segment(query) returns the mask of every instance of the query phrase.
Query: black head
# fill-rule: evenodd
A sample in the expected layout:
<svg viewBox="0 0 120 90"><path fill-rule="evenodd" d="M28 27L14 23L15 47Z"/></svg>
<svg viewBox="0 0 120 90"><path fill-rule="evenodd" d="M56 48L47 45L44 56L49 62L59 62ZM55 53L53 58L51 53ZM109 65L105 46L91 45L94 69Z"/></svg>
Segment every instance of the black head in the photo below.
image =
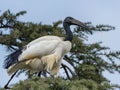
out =
<svg viewBox="0 0 120 90"><path fill-rule="evenodd" d="M64 24L71 25L76 25L80 26L84 28L87 28L87 26L83 23L78 20L77 20L72 17L66 17L64 21Z"/></svg>

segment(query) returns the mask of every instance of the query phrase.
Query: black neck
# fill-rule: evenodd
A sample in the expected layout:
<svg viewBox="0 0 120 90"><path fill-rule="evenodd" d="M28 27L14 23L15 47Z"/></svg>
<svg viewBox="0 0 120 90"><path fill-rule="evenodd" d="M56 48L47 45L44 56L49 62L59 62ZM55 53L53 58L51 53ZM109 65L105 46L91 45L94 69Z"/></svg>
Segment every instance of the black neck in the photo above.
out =
<svg viewBox="0 0 120 90"><path fill-rule="evenodd" d="M73 37L73 34L71 30L70 29L70 25L64 22L63 25L66 32L65 42L66 41L72 41Z"/></svg>

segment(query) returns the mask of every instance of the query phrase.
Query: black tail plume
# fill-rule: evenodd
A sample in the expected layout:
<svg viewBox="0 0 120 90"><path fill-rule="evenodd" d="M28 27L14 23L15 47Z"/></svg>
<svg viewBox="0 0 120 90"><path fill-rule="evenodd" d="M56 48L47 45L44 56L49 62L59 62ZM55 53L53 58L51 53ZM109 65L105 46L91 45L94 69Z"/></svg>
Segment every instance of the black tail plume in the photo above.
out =
<svg viewBox="0 0 120 90"><path fill-rule="evenodd" d="M6 69L10 67L12 65L18 62L18 58L21 53L22 53L22 49L18 49L20 50L17 50L9 55L7 57L4 62L4 68Z"/></svg>

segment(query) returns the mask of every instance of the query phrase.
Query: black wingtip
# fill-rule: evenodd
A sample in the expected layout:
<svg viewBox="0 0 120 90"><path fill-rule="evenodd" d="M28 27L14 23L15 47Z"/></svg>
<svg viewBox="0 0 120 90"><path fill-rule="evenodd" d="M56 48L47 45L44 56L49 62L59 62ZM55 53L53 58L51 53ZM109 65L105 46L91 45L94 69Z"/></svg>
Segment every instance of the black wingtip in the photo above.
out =
<svg viewBox="0 0 120 90"><path fill-rule="evenodd" d="M17 50L14 52L8 55L4 62L3 68L4 67L6 69L10 67L12 65L18 62L18 58L21 53L22 53L22 49L18 49L20 50Z"/></svg>

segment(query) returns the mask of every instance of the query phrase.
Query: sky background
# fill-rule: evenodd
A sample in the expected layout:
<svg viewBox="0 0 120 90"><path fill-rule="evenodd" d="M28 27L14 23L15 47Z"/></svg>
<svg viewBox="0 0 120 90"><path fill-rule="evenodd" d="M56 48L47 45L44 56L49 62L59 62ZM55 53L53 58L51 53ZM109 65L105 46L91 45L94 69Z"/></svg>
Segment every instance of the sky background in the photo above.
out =
<svg viewBox="0 0 120 90"><path fill-rule="evenodd" d="M37 23L41 22L44 24L51 24L56 21L60 20L64 20L65 17L70 16L71 16L83 22L91 21L94 24L92 25L103 24L108 24L116 27L116 30L114 31L98 33L96 33L92 36L89 36L89 40L88 42L90 43L102 41L103 43L102 45L110 47L112 51L116 50L120 50L120 41L119 43L120 35L120 0L0 0L0 14L5 11L9 9L11 12L16 13L23 10L27 11L27 15L26 13L25 15L20 17L19 20L37 22ZM5 47L0 45L0 61L1 59L0 68L0 87L3 87L10 77L7 75L6 70L3 69L3 61L6 55L9 54ZM104 72L104 76L105 76L112 82L110 83L119 84L120 86L120 74L117 73L113 74L109 74L108 72ZM13 83L20 80L25 78L25 76L23 74L16 78L10 83Z"/></svg>

